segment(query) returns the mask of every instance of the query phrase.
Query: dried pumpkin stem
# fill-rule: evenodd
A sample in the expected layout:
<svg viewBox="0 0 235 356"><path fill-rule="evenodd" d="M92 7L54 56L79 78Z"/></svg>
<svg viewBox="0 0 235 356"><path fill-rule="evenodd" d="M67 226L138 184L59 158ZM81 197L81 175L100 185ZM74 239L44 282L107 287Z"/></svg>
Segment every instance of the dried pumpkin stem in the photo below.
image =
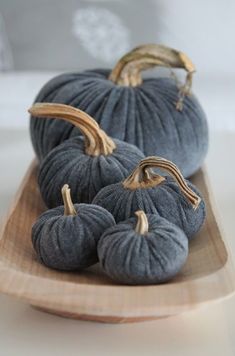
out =
<svg viewBox="0 0 235 356"><path fill-rule="evenodd" d="M148 231L149 226L147 217L144 211L140 210L138 211L136 211L135 214L137 217L137 222L135 230L137 234L145 235L149 232Z"/></svg>
<svg viewBox="0 0 235 356"><path fill-rule="evenodd" d="M73 215L73 216L77 215L77 213L74 206L72 201L71 198L70 188L69 188L68 184L66 184L62 187L61 191L63 200L64 208L64 215L66 216Z"/></svg>
<svg viewBox="0 0 235 356"><path fill-rule="evenodd" d="M120 59L110 74L109 79L119 85L136 87L142 83L141 71L152 68L156 66L160 66L172 68L181 68L187 71L185 83L179 91L179 97L176 106L177 110L183 110L183 102L185 95L189 95L191 90L193 73L195 72L195 68L193 64L186 54L171 48L162 45L152 44L147 44L135 48Z"/></svg>
<svg viewBox="0 0 235 356"><path fill-rule="evenodd" d="M50 118L54 118L61 119L68 122L72 124L79 129L82 133L84 137L85 141L85 150L86 154L94 156L105 155L113 154L112 153L116 146L113 140L100 128L98 124L93 118L83 111L68 105L61 104L47 103L36 103L29 109L29 113L33 116Z"/></svg>
<svg viewBox="0 0 235 356"><path fill-rule="evenodd" d="M200 203L201 199L193 190L189 188L183 176L177 166L173 163L165 159L160 157L150 156L140 161L138 165L129 177L126 178L123 182L123 186L128 189L134 190L140 188L146 188L156 186L166 179L160 175L156 174L149 170L153 168L158 168L165 171L173 177L179 186L182 192L185 196L191 203L195 209L197 208Z"/></svg>

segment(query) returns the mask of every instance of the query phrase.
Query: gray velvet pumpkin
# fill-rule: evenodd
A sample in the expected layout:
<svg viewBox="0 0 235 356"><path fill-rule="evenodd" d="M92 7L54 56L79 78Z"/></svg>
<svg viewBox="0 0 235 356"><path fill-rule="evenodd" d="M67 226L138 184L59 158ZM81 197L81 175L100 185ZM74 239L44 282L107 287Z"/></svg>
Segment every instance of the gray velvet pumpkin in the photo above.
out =
<svg viewBox="0 0 235 356"><path fill-rule="evenodd" d="M135 211L142 210L149 214L156 214L167 219L181 228L190 240L199 230L205 219L205 204L197 188L191 183L185 180L177 167L171 162L159 157L148 157L143 159L129 177L123 181L106 187L101 190L94 199L92 203L102 206L111 212L117 222L123 221L134 215ZM165 171L170 175L162 176L153 172L151 168L157 168Z"/></svg>
<svg viewBox="0 0 235 356"><path fill-rule="evenodd" d="M159 155L174 162L186 177L192 175L201 165L208 149L208 130L206 117L197 99L190 92L192 78L195 68L189 59L184 53L159 45L145 45L135 49L121 58L112 71L108 70L90 70L79 73L66 73L54 78L43 87L36 98L35 102L54 102L72 105L85 111L91 115L110 136L136 145L145 155ZM58 120L44 120L32 118L30 125L30 129L33 146L40 161L56 146L72 136L79 134L78 130L68 122L62 122ZM172 77L150 77L142 80L141 71L155 66L161 66L182 68L187 71L186 83L180 88Z"/></svg>
<svg viewBox="0 0 235 356"><path fill-rule="evenodd" d="M72 198L75 203L90 203L101 188L113 183L119 182L126 177L144 156L142 152L135 146L119 140L113 140L100 129L97 123L87 114L75 108L66 105L58 104L48 104L44 103L35 105L30 109L30 113L41 116L52 116L61 118L72 123L80 129L85 138L78 136L67 140L60 145L54 148L45 158L41 164L38 177L39 186L45 204L50 208L58 206L62 204L62 200L60 192L63 185L67 182L71 189Z"/></svg>
<svg viewBox="0 0 235 356"><path fill-rule="evenodd" d="M113 279L118 282L128 284L155 284L165 282L172 278L179 272L186 261L188 254L188 239L182 230L178 227L165 219L153 214L146 214L142 211L136 212L137 218L133 217L106 230L98 242L98 256L102 267L107 274Z"/></svg>
<svg viewBox="0 0 235 356"><path fill-rule="evenodd" d="M60 270L81 270L97 262L98 261L97 252L97 244L99 239L105 230L115 224L113 216L107 211L101 207L89 204L73 204L71 200L69 187L66 184L62 189L64 205L44 212L38 219L32 228L32 240L34 248L40 261L49 267Z"/></svg>

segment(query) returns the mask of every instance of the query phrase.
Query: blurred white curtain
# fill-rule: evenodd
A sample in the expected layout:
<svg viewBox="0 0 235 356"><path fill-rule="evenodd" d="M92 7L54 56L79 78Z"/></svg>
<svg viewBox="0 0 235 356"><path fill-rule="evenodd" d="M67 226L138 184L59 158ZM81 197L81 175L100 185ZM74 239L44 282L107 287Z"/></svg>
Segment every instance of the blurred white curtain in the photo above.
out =
<svg viewBox="0 0 235 356"><path fill-rule="evenodd" d="M0 13L0 71L7 70L9 70L13 68L13 61L12 54L7 36L6 32L5 27L4 21L2 16Z"/></svg>

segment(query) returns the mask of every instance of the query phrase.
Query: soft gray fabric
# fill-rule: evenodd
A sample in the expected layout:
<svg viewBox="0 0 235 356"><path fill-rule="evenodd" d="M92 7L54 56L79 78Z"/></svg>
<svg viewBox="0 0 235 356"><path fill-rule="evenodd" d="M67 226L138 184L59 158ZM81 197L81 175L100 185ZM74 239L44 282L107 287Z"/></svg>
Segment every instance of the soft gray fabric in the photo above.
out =
<svg viewBox="0 0 235 356"><path fill-rule="evenodd" d="M39 185L44 202L50 208L58 206L62 204L61 188L66 184L70 185L72 199L74 203L90 203L100 189L110 184L118 182L127 177L137 164L145 156L134 146L118 140L114 140L116 144L116 148L111 155L89 156L84 151L84 139L77 136L66 141L51 151L44 160L41 165L38 178Z"/></svg>
<svg viewBox="0 0 235 356"><path fill-rule="evenodd" d="M46 266L61 270L81 270L97 262L97 244L99 239L105 230L115 224L113 216L103 208L89 204L75 204L75 208L77 212L77 216L64 216L64 207L62 206L47 211L40 216L32 228L32 242L39 258Z"/></svg>
<svg viewBox="0 0 235 356"><path fill-rule="evenodd" d="M107 79L109 71L103 70L96 70L79 73L63 74L48 82L41 90L35 101L40 102L51 102L68 104L83 110L95 118L104 130L111 136L136 145L146 155L156 155L161 156L175 163L186 177L192 175L202 164L208 148L208 129L205 115L199 103L193 95L185 97L183 111L176 111L175 104L178 99L178 89L173 78L154 78L144 80L142 85L134 88L116 85ZM72 135L79 134L78 130L71 125L60 120L31 118L30 129L34 148L40 160L54 147Z"/></svg>
<svg viewBox="0 0 235 356"><path fill-rule="evenodd" d="M93 200L93 203L102 206L111 212L117 222L123 221L134 215L135 211L139 210L143 210L145 213L156 214L167 219L181 228L190 239L196 234L202 225L205 219L205 204L203 198L195 211L191 204L182 193L178 185L173 178L166 176L164 181L157 186L148 188L132 190L124 188L122 183L113 184L102 189ZM194 185L188 181L189 187L202 197L200 193Z"/></svg>
<svg viewBox="0 0 235 356"><path fill-rule="evenodd" d="M151 214L147 214L147 218L149 223L149 232L145 235L141 235L135 232L135 228L137 221L136 217L131 218L126 221L111 227L104 232L98 243L98 254L99 260L104 270L110 277L119 282L127 284L154 284L167 281L176 275L180 270L186 261L188 254L188 240L183 231L175 225L164 219L156 215Z"/></svg>

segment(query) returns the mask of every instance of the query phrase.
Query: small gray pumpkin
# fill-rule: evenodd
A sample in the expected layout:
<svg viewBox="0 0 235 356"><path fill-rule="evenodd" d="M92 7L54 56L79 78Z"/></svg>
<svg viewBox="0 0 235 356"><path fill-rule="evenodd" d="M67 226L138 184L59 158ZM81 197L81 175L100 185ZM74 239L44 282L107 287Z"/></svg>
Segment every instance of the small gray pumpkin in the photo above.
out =
<svg viewBox="0 0 235 356"><path fill-rule="evenodd" d="M188 254L188 240L183 231L175 225L165 219L153 214L146 214L142 211L136 211L137 218L133 217L106 230L100 239L98 245L98 256L102 267L107 274L113 279L119 282L127 284L155 284L167 281L172 278L179 272L186 261Z"/></svg>
<svg viewBox="0 0 235 356"><path fill-rule="evenodd" d="M53 149L45 158L42 163L39 171L38 180L42 196L46 205L51 208L61 205L62 201L60 192L63 185L67 182L71 188L72 199L76 203L90 203L100 189L110 184L118 182L128 176L128 175L144 155L137 147L119 140L113 140L100 129L97 123L87 114L77 109L70 106L59 104L45 104L36 104L29 110L32 115L37 115L43 117L57 117L74 124L83 133L84 137L78 136L70 139Z"/></svg>
<svg viewBox="0 0 235 356"><path fill-rule="evenodd" d="M62 189L62 193L64 205L44 212L38 219L32 228L32 239L33 245L41 262L49 267L60 270L81 270L97 262L97 244L99 239L105 230L115 224L113 216L107 211L101 207L89 204L73 204L71 200L70 191L68 185L64 185Z"/></svg>
<svg viewBox="0 0 235 356"><path fill-rule="evenodd" d="M35 101L40 102L50 102L68 104L81 109L90 114L110 136L134 144L147 156L156 154L172 161L179 167L185 177L192 175L201 165L207 152L208 144L208 130L206 117L204 112L195 96L190 93L192 78L195 68L189 58L182 52L160 45L151 44L138 47L133 50L120 59L112 71L99 69L89 70L79 73L66 73L53 78L42 88ZM80 134L78 130L68 122L62 122L58 120L44 120L31 118L30 129L32 142L36 153L40 161L56 146L72 136ZM150 77L143 80L141 76L141 71L155 66L161 66L169 68L183 68L187 73L186 82L180 89L175 79L169 76Z"/></svg>
<svg viewBox="0 0 235 356"><path fill-rule="evenodd" d="M123 221L134 215L135 211L142 210L150 214L156 214L167 219L181 228L190 239L198 232L204 221L205 217L205 204L203 200L199 195L200 193L193 184L185 180L177 167L171 162L159 157L147 157L141 161L129 177L123 181L106 187L101 190L94 199L92 203L102 206L111 212L117 222ZM162 176L153 172L151 168L156 168L164 170L172 176Z"/></svg>

